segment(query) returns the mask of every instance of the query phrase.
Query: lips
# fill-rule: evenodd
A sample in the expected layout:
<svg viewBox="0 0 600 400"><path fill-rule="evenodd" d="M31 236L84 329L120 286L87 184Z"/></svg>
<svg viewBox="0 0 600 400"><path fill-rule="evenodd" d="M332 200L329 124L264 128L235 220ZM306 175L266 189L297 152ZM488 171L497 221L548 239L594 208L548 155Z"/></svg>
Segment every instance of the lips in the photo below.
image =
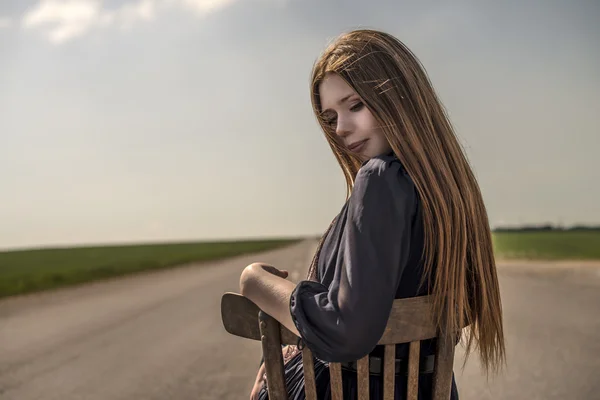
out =
<svg viewBox="0 0 600 400"><path fill-rule="evenodd" d="M348 148L350 151L354 151L360 148L368 139L364 139L364 140L359 141L352 144L348 146Z"/></svg>

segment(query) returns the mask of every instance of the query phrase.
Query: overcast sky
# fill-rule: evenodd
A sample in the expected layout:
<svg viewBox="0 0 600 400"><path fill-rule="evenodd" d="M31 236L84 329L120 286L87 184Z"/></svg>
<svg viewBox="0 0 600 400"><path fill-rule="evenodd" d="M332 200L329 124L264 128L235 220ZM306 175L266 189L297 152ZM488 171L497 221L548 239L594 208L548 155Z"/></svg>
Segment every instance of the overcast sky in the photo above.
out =
<svg viewBox="0 0 600 400"><path fill-rule="evenodd" d="M0 2L0 248L83 244L312 235L322 232L341 207L345 198L344 178L312 114L308 89L311 66L330 40L343 31L361 27L381 29L396 35L420 57L451 117L481 185L492 224L545 223L600 223L600 3L594 0L471 2L280 0L72 0L12 1Z"/></svg>

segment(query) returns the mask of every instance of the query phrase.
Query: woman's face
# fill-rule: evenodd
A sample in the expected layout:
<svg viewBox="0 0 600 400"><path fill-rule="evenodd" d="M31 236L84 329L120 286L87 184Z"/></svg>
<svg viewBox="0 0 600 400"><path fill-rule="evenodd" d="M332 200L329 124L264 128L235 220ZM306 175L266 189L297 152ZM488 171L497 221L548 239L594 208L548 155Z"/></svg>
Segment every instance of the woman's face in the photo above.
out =
<svg viewBox="0 0 600 400"><path fill-rule="evenodd" d="M328 73L320 84L319 89L323 120L334 131L339 142L349 152L357 154L364 161L376 156L388 153L392 149L373 115L363 103L358 94L337 74Z"/></svg>

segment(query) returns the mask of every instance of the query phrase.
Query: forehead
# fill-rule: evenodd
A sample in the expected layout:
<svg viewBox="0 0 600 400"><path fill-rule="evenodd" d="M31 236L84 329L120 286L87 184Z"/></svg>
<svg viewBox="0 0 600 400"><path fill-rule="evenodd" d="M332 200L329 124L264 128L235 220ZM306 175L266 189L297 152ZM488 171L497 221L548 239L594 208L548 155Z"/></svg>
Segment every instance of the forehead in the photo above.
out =
<svg viewBox="0 0 600 400"><path fill-rule="evenodd" d="M319 94L322 110L326 110L338 106L338 102L349 95L355 95L356 93L338 74L328 73L319 86Z"/></svg>

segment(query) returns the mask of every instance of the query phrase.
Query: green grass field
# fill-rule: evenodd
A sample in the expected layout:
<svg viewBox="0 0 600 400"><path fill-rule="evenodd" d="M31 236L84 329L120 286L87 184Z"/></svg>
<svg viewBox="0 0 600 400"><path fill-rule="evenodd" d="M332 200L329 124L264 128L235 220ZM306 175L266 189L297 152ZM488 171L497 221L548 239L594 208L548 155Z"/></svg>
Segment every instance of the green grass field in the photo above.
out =
<svg viewBox="0 0 600 400"><path fill-rule="evenodd" d="M29 250L0 252L0 298L8 296L55 288L95 280L150 270L156 270L196 261L206 261L277 248L296 242L298 238L285 240L271 240L230 242L163 244L111 246Z"/></svg>
<svg viewBox="0 0 600 400"><path fill-rule="evenodd" d="M528 232L495 232L493 236L496 257L504 259L524 259L547 260L585 260L600 259L600 231L588 230L577 231L568 231Z"/></svg>
<svg viewBox="0 0 600 400"><path fill-rule="evenodd" d="M300 239L279 240L161 244L112 246L30 250L0 252L0 298L13 295L43 290L144 271L166 268L195 261L208 261L281 247L295 242ZM549 232L497 232L493 234L495 251L498 259L575 260L600 259L600 231L553 231Z"/></svg>

